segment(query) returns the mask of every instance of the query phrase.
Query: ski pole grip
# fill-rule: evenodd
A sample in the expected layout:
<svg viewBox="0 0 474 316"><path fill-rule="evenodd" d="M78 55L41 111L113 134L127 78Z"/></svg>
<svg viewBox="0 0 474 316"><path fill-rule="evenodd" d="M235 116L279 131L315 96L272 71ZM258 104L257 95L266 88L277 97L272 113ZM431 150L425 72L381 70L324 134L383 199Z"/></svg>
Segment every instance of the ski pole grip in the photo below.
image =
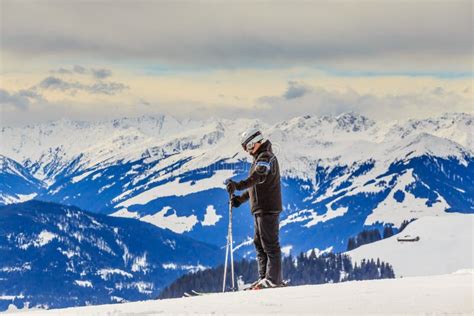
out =
<svg viewBox="0 0 474 316"><path fill-rule="evenodd" d="M225 180L224 183L226 186L231 182L234 181L230 178L229 178ZM232 192L231 194L229 191L229 198L231 198L235 196L236 195Z"/></svg>

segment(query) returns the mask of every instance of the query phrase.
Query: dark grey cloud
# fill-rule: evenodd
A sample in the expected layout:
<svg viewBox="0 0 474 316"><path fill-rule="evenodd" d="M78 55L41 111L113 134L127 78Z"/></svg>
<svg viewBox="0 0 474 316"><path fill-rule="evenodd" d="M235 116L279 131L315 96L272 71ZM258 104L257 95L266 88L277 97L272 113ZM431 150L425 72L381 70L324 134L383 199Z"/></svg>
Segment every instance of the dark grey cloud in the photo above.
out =
<svg viewBox="0 0 474 316"><path fill-rule="evenodd" d="M438 87L434 88L432 92L433 92L433 94L437 95L441 95L445 93L445 89L441 87Z"/></svg>
<svg viewBox="0 0 474 316"><path fill-rule="evenodd" d="M111 70L103 68L101 69L91 69L93 76L98 79L104 79L111 76L112 74Z"/></svg>
<svg viewBox="0 0 474 316"><path fill-rule="evenodd" d="M122 83L112 82L104 82L100 81L92 84L86 84L75 81L73 82L63 80L63 79L52 76L49 76L41 81L37 86L38 88L43 89L56 90L73 94L78 93L76 92L81 91L93 94L99 94L114 95L123 91L129 88L128 86Z"/></svg>
<svg viewBox="0 0 474 316"><path fill-rule="evenodd" d="M55 70L51 70L50 73L57 74L72 74L73 72L71 70L64 68L61 67L61 68Z"/></svg>
<svg viewBox="0 0 474 316"><path fill-rule="evenodd" d="M75 65L70 69L64 68L62 67L58 69L49 71L54 74L64 74L69 75L73 74L88 75L92 75L94 78L99 79L104 79L109 77L112 75L112 71L110 69L104 68L87 68L80 65Z"/></svg>
<svg viewBox="0 0 474 316"><path fill-rule="evenodd" d="M51 76L44 79L40 82L38 86L43 89L51 89L65 91L71 88L71 84L70 84L59 78L52 76Z"/></svg>
<svg viewBox="0 0 474 316"><path fill-rule="evenodd" d="M113 95L121 92L129 88L128 86L122 83L112 82L107 83L105 82L98 82L91 85L89 85L83 86L83 89L88 92L94 94L100 94Z"/></svg>
<svg viewBox="0 0 474 316"><path fill-rule="evenodd" d="M85 74L87 70L85 70L87 69L79 65L75 65L73 68L73 71L79 74Z"/></svg>
<svg viewBox="0 0 474 316"><path fill-rule="evenodd" d="M311 91L311 89L307 86L298 82L294 81L289 81L288 83L288 87L286 91L283 96L286 100L291 99L298 98L303 96L307 93Z"/></svg>
<svg viewBox="0 0 474 316"><path fill-rule="evenodd" d="M2 109L4 107L13 107L22 110L27 110L31 103L35 101L42 100L42 96L38 93L32 89L24 90L20 90L17 92L10 92L4 89L0 89L0 105L2 105Z"/></svg>
<svg viewBox="0 0 474 316"><path fill-rule="evenodd" d="M105 1L19 1L3 0L2 5L2 49L12 53L34 56L38 55L136 60L148 59L164 63L220 66L263 65L292 65L306 63L320 66L373 68L378 69L414 69L471 71L472 39L472 0L450 1L274 1L196 2L172 1L121 1L112 3Z"/></svg>

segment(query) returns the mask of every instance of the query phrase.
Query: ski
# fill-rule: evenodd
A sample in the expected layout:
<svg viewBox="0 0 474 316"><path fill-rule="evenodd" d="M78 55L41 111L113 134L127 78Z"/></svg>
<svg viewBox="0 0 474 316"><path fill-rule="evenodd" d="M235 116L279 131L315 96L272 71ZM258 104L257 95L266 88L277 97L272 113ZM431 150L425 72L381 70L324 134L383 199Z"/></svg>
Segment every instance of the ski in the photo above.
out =
<svg viewBox="0 0 474 316"><path fill-rule="evenodd" d="M257 290L266 289L279 288L288 286L289 282L290 281L282 281L282 283L276 286L268 287L258 287L258 284L256 285L244 288L243 291L248 291Z"/></svg>
<svg viewBox="0 0 474 316"><path fill-rule="evenodd" d="M202 296L210 294L214 294L218 292L200 292L193 290L189 291L191 292L185 292L182 294L186 297L191 297Z"/></svg>
<svg viewBox="0 0 474 316"><path fill-rule="evenodd" d="M280 285L273 287L261 288L251 287L251 286L241 289L242 290L228 291L231 292L248 291L265 289L278 288L284 287L288 286L289 281L283 281ZM194 290L189 291L191 292L184 292L184 296L186 297L190 297L203 296L212 294L223 293L221 292L201 292Z"/></svg>
<svg viewBox="0 0 474 316"><path fill-rule="evenodd" d="M194 295L199 296L211 294L213 294L213 292L200 292L193 290L191 291Z"/></svg>

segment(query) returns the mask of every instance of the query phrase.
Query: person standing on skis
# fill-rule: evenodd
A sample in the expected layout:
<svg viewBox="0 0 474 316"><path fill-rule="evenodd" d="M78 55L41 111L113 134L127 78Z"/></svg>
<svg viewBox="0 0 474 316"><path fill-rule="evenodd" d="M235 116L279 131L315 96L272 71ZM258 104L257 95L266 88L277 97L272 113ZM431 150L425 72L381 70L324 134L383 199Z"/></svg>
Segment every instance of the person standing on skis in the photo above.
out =
<svg viewBox="0 0 474 316"><path fill-rule="evenodd" d="M243 203L250 200L250 206L252 214L254 218L254 243L256 250L258 267L259 279L252 284L251 288L257 289L261 288L276 287L282 285L281 260L281 252L279 240L279 216L282 209L281 188L279 166L277 159L272 150L272 143L268 140L264 140L262 133L257 129L251 129L241 134L241 144L244 150L254 157L250 170L248 178L239 182L235 182L230 179L227 183L227 191L232 195L236 190L245 191L240 195L233 195L231 201L232 207L238 207Z"/></svg>

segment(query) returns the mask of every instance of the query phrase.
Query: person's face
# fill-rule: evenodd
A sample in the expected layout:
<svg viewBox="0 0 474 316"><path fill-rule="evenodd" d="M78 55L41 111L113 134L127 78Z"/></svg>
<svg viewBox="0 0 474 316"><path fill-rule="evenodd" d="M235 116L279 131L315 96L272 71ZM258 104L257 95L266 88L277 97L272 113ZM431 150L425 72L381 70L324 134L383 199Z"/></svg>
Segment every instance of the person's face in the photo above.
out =
<svg viewBox="0 0 474 316"><path fill-rule="evenodd" d="M256 143L253 147L252 149L248 150L248 153L252 155L254 155L258 150L261 145L261 143Z"/></svg>

